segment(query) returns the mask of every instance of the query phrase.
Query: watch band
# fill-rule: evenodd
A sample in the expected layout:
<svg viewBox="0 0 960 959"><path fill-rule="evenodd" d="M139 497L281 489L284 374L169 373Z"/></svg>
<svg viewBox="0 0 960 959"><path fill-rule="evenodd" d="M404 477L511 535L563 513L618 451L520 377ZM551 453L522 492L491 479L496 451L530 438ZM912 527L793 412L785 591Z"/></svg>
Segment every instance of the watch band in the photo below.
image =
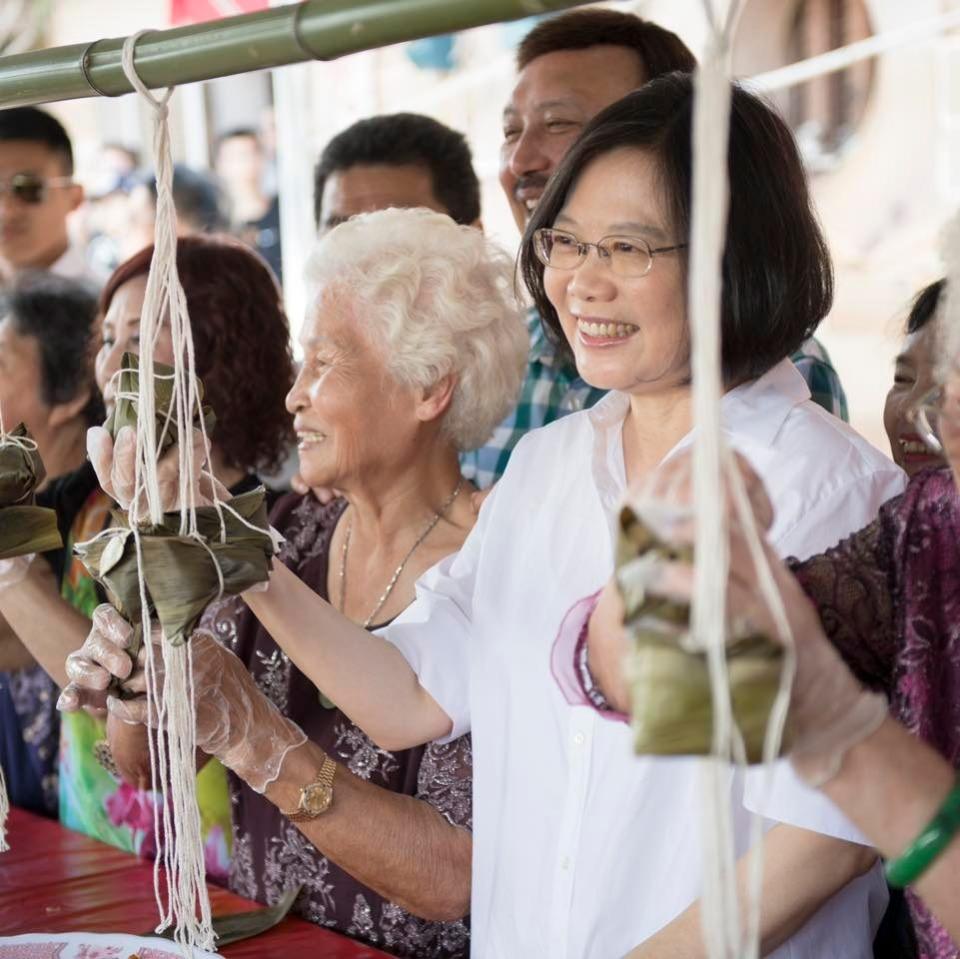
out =
<svg viewBox="0 0 960 959"><path fill-rule="evenodd" d="M317 818L329 809L333 799L333 785L337 764L326 754L316 779L302 787L299 804L295 810L288 812L280 810L287 820L294 823L309 821Z"/></svg>

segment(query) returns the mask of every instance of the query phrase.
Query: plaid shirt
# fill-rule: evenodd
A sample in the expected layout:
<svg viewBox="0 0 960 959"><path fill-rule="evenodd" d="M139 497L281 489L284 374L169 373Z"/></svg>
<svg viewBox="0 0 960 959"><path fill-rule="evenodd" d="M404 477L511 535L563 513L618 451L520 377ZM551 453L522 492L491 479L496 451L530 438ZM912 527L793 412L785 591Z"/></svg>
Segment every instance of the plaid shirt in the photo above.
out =
<svg viewBox="0 0 960 959"><path fill-rule="evenodd" d="M460 458L463 475L481 489L492 486L503 474L514 446L526 432L548 424L570 413L590 408L605 395L605 391L591 387L579 377L575 369L546 338L538 314L532 309L528 314L527 321L531 344L528 367L517 405L496 429L487 444L478 449L463 453ZM824 347L812 337L791 358L808 384L813 401L844 421L848 419L846 398L837 374Z"/></svg>

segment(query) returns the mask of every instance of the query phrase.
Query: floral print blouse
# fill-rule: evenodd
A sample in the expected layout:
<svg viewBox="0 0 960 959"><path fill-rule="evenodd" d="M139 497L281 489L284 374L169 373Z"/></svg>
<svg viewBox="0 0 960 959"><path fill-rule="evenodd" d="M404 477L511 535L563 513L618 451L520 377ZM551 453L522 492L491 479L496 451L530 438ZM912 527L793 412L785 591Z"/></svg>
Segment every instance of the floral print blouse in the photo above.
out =
<svg viewBox="0 0 960 959"><path fill-rule="evenodd" d="M303 890L292 910L309 921L331 928L398 956L449 959L469 955L469 931L466 921L432 922L418 918L367 888L318 851L268 800L230 773L234 833L229 887L239 894L264 903L274 904L291 885L302 884ZM201 623L245 663L265 695L319 746L358 777L382 787L430 803L455 826L471 828L472 755L469 735L445 745L434 744L394 753L379 748L336 707L328 707L315 686L294 665L243 604L235 596L210 607ZM333 531L347 504L341 499L322 507L313 496L289 495L278 502L270 521L287 539L278 557L322 598L327 598L328 554Z"/></svg>
<svg viewBox="0 0 960 959"><path fill-rule="evenodd" d="M892 714L913 733L934 747L960 770L960 499L948 469L921 472L911 480L904 494L884 504L876 521L825 553L793 565L795 574L817 607L825 630L854 672L866 684L887 693ZM959 959L960 950L911 891L906 892L915 924L921 959Z"/></svg>

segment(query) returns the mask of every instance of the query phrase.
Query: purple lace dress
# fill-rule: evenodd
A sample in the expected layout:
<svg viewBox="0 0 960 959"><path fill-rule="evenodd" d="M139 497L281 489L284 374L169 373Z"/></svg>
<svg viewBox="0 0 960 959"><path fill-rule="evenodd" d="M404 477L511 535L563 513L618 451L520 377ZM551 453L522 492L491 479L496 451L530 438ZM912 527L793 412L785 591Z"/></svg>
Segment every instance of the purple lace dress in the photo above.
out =
<svg viewBox="0 0 960 959"><path fill-rule="evenodd" d="M949 469L922 472L912 479L904 494L886 503L875 522L825 553L793 566L799 581L816 604L827 633L861 681L888 694L892 714L913 733L931 745L960 769L960 501ZM959 959L960 950L917 898L907 892L922 959Z"/></svg>
<svg viewBox="0 0 960 959"><path fill-rule="evenodd" d="M272 905L294 884L304 885L293 911L312 922L337 930L397 956L431 959L464 959L470 953L467 921L432 922L417 918L360 883L321 853L268 800L229 773L233 821L233 853L228 886L240 895ZM208 608L201 625L212 632L245 663L263 693L329 755L355 775L378 786L428 802L457 827L472 828L472 755L469 735L445 745L434 744L394 753L380 749L338 709L322 706L317 688L301 673L236 596ZM317 593L326 599L329 546L333 532L346 504L342 499L323 507L311 496L288 495L279 501L271 514L271 522L287 538L279 558Z"/></svg>

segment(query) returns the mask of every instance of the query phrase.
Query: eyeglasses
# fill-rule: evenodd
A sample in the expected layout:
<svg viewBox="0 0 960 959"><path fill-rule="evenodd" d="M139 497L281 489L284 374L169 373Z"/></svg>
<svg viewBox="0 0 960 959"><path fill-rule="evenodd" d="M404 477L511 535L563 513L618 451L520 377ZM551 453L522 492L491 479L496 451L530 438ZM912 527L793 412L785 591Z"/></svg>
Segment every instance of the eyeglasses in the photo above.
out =
<svg viewBox="0 0 960 959"><path fill-rule="evenodd" d="M638 278L646 276L652 268L654 256L685 248L687 244L653 248L643 239L626 236L607 236L594 243L588 243L565 231L548 228L541 228L535 231L533 238L535 253L544 266L562 270L573 270L584 262L591 248L595 248L601 261L606 261L614 273L625 278Z"/></svg>
<svg viewBox="0 0 960 959"><path fill-rule="evenodd" d="M54 177L44 177L30 173L16 173L8 179L0 179L0 195L8 193L17 200L26 204L34 205L42 203L46 198L48 189L70 185L74 182L71 177L66 176Z"/></svg>

